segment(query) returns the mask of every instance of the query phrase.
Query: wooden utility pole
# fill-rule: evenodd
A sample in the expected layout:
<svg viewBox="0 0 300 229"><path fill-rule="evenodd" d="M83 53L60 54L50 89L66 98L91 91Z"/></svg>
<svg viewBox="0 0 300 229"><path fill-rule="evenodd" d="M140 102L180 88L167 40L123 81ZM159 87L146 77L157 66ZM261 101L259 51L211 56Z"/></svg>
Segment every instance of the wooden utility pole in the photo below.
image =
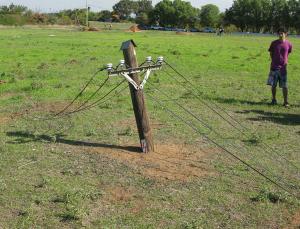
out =
<svg viewBox="0 0 300 229"><path fill-rule="evenodd" d="M154 151L154 145L153 140L152 133L149 120L146 109L143 90L136 90L133 85L129 83L129 84L134 112L140 140L142 151L145 153L149 153ZM137 61L135 48L136 46L133 40L128 40L130 41L123 42L121 49L123 52L126 65L130 68L136 68L139 66ZM129 75L138 85L140 85L140 81L138 73L134 73Z"/></svg>

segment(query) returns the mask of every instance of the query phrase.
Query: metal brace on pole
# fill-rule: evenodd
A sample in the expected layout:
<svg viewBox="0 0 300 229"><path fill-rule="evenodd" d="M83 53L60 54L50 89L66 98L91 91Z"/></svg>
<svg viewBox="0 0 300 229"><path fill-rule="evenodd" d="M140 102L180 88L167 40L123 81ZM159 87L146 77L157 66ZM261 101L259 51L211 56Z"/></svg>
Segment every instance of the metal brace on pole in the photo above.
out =
<svg viewBox="0 0 300 229"><path fill-rule="evenodd" d="M150 76L151 70L148 69L146 72L145 78L144 79L141 84L139 88L140 90L144 90L143 89L147 81Z"/></svg>
<svg viewBox="0 0 300 229"><path fill-rule="evenodd" d="M147 82L150 76L152 71L160 70L162 66L163 62L163 57L159 57L156 63L152 62L152 58L151 57L147 57L146 63L148 63L148 65L134 68L123 69L119 70L120 67L124 67L125 65L125 61L121 60L119 65L118 65L116 69L114 69L112 64L107 64L107 69L109 77L110 76L122 76L137 90L143 90L145 85ZM141 84L139 85L129 76L132 74L140 73L142 72L146 72L145 76Z"/></svg>
<svg viewBox="0 0 300 229"><path fill-rule="evenodd" d="M129 83L133 85L136 90L140 90L140 86L138 86L136 82L126 73L120 73L121 75L125 77L125 78Z"/></svg>

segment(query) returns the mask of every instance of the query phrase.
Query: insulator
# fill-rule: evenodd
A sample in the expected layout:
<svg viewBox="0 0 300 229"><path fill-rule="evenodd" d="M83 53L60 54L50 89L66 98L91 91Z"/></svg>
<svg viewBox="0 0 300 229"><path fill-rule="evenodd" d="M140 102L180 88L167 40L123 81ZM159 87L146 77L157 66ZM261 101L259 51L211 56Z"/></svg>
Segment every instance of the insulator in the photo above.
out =
<svg viewBox="0 0 300 229"><path fill-rule="evenodd" d="M153 57L150 56L146 57L146 61L147 63L151 63L152 62L152 58Z"/></svg>
<svg viewBox="0 0 300 229"><path fill-rule="evenodd" d="M125 64L125 60L120 60L120 66L126 65Z"/></svg>
<svg viewBox="0 0 300 229"><path fill-rule="evenodd" d="M161 64L163 63L164 59L165 58L161 56L157 58L157 62Z"/></svg>
<svg viewBox="0 0 300 229"><path fill-rule="evenodd" d="M114 64L110 63L108 64L107 65L107 70L110 71L113 69L113 65Z"/></svg>

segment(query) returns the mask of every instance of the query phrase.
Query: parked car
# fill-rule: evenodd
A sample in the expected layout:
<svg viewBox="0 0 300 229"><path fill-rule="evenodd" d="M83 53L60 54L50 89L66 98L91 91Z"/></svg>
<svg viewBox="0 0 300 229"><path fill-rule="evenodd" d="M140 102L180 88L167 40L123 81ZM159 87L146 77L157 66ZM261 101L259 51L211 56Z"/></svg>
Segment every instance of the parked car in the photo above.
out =
<svg viewBox="0 0 300 229"><path fill-rule="evenodd" d="M208 33L216 33L216 30L213 28L210 27L206 27L202 29L201 32Z"/></svg>
<svg viewBox="0 0 300 229"><path fill-rule="evenodd" d="M164 31L174 31L174 28L170 27L166 27L165 26Z"/></svg>
<svg viewBox="0 0 300 229"><path fill-rule="evenodd" d="M175 31L178 32L186 32L186 29L176 28Z"/></svg>
<svg viewBox="0 0 300 229"><path fill-rule="evenodd" d="M193 28L189 30L191 31L189 32L200 32L200 30L195 28Z"/></svg>
<svg viewBox="0 0 300 229"><path fill-rule="evenodd" d="M156 26L151 26L150 29L153 30L164 30L164 27Z"/></svg>
<svg viewBox="0 0 300 229"><path fill-rule="evenodd" d="M138 28L141 30L150 30L151 28L149 26L143 25L138 25Z"/></svg>

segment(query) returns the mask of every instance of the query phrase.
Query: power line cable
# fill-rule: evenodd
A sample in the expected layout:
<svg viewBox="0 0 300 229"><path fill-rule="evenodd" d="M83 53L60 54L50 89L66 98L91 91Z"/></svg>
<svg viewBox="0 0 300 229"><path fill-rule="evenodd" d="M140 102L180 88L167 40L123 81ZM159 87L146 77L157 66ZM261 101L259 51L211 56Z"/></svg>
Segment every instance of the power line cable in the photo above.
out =
<svg viewBox="0 0 300 229"><path fill-rule="evenodd" d="M176 101L172 101L175 105L179 107L183 110L189 115L191 116L212 132L216 134L219 138L223 139L223 138L220 133L219 133L216 131L208 124L203 120L188 109ZM273 177L277 177L278 180L288 186L290 186L289 184L285 182L282 178L278 176L268 169L265 168L263 169L270 173ZM155 87L154 86L154 90L155 90L159 93L164 95L167 99L171 99L169 98L171 97L161 90ZM261 163L256 160L253 155L250 160L254 161L262 167L263 167ZM230 146L235 149L238 150L240 149L236 146L230 143ZM245 149L246 148L242 147L243 151L245 151ZM149 83L150 85L154 85L150 82ZM292 186L295 187L295 185ZM247 154L247 151L246 152Z"/></svg>
<svg viewBox="0 0 300 229"><path fill-rule="evenodd" d="M84 102L78 107L74 110L79 110L81 108L86 104L99 93L99 92L105 85L108 81L109 79L109 77L107 77L104 81L92 95Z"/></svg>
<svg viewBox="0 0 300 229"><path fill-rule="evenodd" d="M221 137L221 134L215 131L211 126L207 124L207 121L202 120L202 119L183 106L175 100L172 100L169 95L156 87L154 87L154 90L158 91L159 93L164 95L167 99L167 101L171 101L172 102L188 113L190 115L196 119L198 121L204 126L217 135L219 138L224 139L222 135ZM275 160L279 162L283 167L285 169L286 167L284 163L276 158L275 158ZM267 156L270 156L269 153L264 150L264 148L259 148L261 149L267 154L262 154L264 155L269 159ZM246 146L247 149L249 147L246 145L244 145L245 147L241 146L241 149L244 151ZM251 158L251 160L257 160L254 158L255 156L254 154ZM232 147L238 149L237 147L231 144L230 144ZM149 80L149 84L153 86L155 86L150 82ZM271 160L273 160L274 159L272 156ZM298 179L300 178L298 177L297 177ZM246 152L247 154L247 151Z"/></svg>
<svg viewBox="0 0 300 229"><path fill-rule="evenodd" d="M245 132L245 130L249 131L245 126L244 126L237 120L229 114L226 110L219 106L215 103L212 102L216 107L226 114L240 126L244 129L244 131L240 129L223 116L221 113L211 106L198 95L199 90L182 74L167 62L165 60L166 65L170 67L175 73L181 77L189 84L190 84L193 89L197 91L196 93L192 90L191 89L187 89L187 90L191 90L198 100L214 112L226 122L235 129L240 132L243 136L248 137L250 136ZM278 155L276 156L278 156L286 161L294 167L297 171L299 173L300 168L294 163L286 158L277 151L272 148L263 142L261 140L261 143L265 152L269 152L272 151ZM165 71L169 76L173 77L172 75ZM253 133L249 133L253 136L250 137L252 137L255 135Z"/></svg>
<svg viewBox="0 0 300 229"><path fill-rule="evenodd" d="M99 99L92 103L86 106L79 109L75 110L71 112L66 113L66 115L70 115L73 114L89 109L94 108L96 106L112 93L114 91L123 84L126 80L125 78L124 80L123 80L119 83L112 89L107 93Z"/></svg>
<svg viewBox="0 0 300 229"><path fill-rule="evenodd" d="M247 167L254 171L261 176L279 188L290 194L292 196L299 200L299 197L292 192L290 191L280 184L279 184L271 178L270 178L266 175L236 155L215 141L204 134L196 127L191 123L183 118L182 116L178 115L173 111L165 106L155 97L149 94L148 95L153 101L157 103L169 113L174 117L182 122L186 125L193 129L195 132L199 134L225 152L230 155L237 160L243 164Z"/></svg>
<svg viewBox="0 0 300 229"><path fill-rule="evenodd" d="M95 72L87 83L83 88L74 98L68 105L59 112L54 115L53 117L56 117L65 112L68 108L72 106L83 93L93 80L99 72L101 72L105 70L106 68L104 68L104 67L100 69ZM100 88L101 89L104 85ZM105 82L106 84L106 81Z"/></svg>
<svg viewBox="0 0 300 229"><path fill-rule="evenodd" d="M125 79L123 80L115 87L111 90L105 95L96 101L89 105L87 105L87 106L69 113L67 114L71 114L79 112L84 110L93 108L94 107L100 105L98 104L104 100L102 99L104 99L108 96L119 87L127 80ZM116 93L118 94L125 90L126 87L127 89L127 86L123 88L118 92ZM144 71L142 75L146 74L145 73Z"/></svg>
<svg viewBox="0 0 300 229"><path fill-rule="evenodd" d="M76 113L78 113L85 110L90 109L97 106L98 105L106 102L112 98L114 97L111 97L107 98L109 95L119 87L121 86L121 84L126 80L124 80L115 87L111 90L105 95L92 104L86 107L84 107L80 109L72 111L73 112L63 113L62 116L61 114L59 118L68 117ZM123 88L115 93L115 95L118 95L125 90L128 86L126 85L127 86ZM40 135L44 135L50 132L51 130L50 126L47 131L44 132ZM63 127L61 124L61 128L60 126L59 131L61 131ZM53 119L50 119L47 121L51 120L55 120ZM105 100L103 99L108 98Z"/></svg>

